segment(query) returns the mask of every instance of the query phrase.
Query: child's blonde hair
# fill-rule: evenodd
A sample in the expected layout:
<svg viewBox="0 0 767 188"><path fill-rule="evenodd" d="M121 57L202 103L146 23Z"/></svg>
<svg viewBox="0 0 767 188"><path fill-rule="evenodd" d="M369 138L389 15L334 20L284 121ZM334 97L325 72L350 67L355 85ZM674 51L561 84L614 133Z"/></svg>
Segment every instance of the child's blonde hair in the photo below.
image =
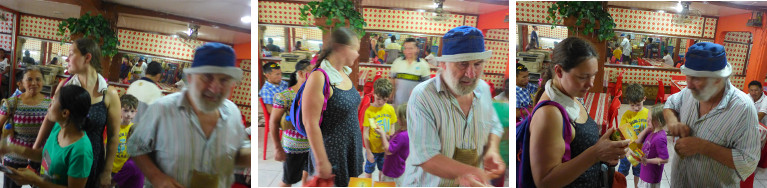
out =
<svg viewBox="0 0 767 188"><path fill-rule="evenodd" d="M407 130L407 112L406 114L407 108L407 104L400 104L396 109L396 117L397 115L398 127L397 125L398 130Z"/></svg>
<svg viewBox="0 0 767 188"><path fill-rule="evenodd" d="M662 102L661 104L657 104L653 106L652 105L651 114L652 121L656 121L660 123L659 127L664 127L665 125L665 120L663 116L664 105Z"/></svg>

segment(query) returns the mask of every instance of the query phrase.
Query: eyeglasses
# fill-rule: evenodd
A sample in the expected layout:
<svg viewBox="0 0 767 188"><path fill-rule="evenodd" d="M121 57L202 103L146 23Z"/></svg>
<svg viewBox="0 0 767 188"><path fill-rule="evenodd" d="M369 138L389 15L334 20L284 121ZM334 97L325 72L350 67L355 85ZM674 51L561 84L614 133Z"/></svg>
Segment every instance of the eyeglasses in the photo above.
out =
<svg viewBox="0 0 767 188"><path fill-rule="evenodd" d="M220 84L225 86L229 86L235 83L237 81L232 78L228 76L221 77L217 79L216 78L213 74L203 74L199 76L199 79L203 82L207 84L214 83L212 82L216 81Z"/></svg>

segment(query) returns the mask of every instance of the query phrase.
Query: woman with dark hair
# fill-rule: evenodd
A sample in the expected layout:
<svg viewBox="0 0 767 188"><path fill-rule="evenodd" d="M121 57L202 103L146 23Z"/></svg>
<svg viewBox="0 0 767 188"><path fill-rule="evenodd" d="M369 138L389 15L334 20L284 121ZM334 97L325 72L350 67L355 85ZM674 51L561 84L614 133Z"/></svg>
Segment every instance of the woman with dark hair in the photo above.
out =
<svg viewBox="0 0 767 188"><path fill-rule="evenodd" d="M59 83L56 91L65 86L74 85L85 88L91 96L90 102L91 106L88 116L88 120L83 128L91 142L93 154L93 164L91 168L86 187L105 187L111 185L111 175L113 164L116 154L119 141L117 136L120 130L121 114L121 106L117 92L113 89L109 88L105 78L100 74L101 70L101 50L95 41L88 38L83 38L75 41L71 46L67 61L69 63L68 70L73 75L68 79ZM43 123L33 148L37 149L41 148L47 139L50 132L53 127L54 122L47 117ZM107 132L106 145L103 136L106 127Z"/></svg>
<svg viewBox="0 0 767 188"><path fill-rule="evenodd" d="M5 173L13 181L23 185L28 184L37 187L74 187L81 188L85 187L95 158L89 138L85 131L87 124L91 97L86 90L78 86L71 85L60 88L56 99L49 108L46 119L55 123L43 149L33 149L10 142L1 142L0 147L0 153L11 153L19 155L34 161L42 161L42 167L39 177L34 171L24 167L10 168L11 173Z"/></svg>
<svg viewBox="0 0 767 188"><path fill-rule="evenodd" d="M362 172L363 157L362 152L362 138L357 115L357 110L361 100L359 94L354 88L354 83L348 76L352 70L347 66L352 66L359 55L360 42L356 34L347 28L339 28L331 33L331 38L319 58L316 67L327 73L327 77L320 71L311 71L302 94L302 106L303 122L311 149L309 172L316 174L320 178L325 179L334 178L335 186L347 186L351 177L358 177ZM331 87L330 95L326 102L323 93L323 87ZM330 86L325 86L326 78L329 79ZM324 104L328 105L325 111L322 110Z"/></svg>
<svg viewBox="0 0 767 188"><path fill-rule="evenodd" d="M557 107L549 105L540 107L533 115L530 126L530 140L529 155L533 180L537 187L599 187L604 175L600 170L602 161L614 165L627 153L623 150L628 146L629 141L612 141L608 138L615 130L611 128L600 138L598 124L588 115L588 111L576 98L585 96L593 85L594 79L598 69L597 59L598 55L592 44L583 39L575 37L569 37L558 44L554 49L551 66L544 69L543 80L545 87L540 88L535 96L536 103L546 100L554 101L564 107L565 112L561 112ZM570 122L566 122L561 113L566 113L569 117ZM564 128L570 131L564 130L572 135L563 135Z"/></svg>
<svg viewBox="0 0 767 188"><path fill-rule="evenodd" d="M51 98L48 97L41 93L42 88L43 76L39 67L35 66L29 66L17 79L26 90L21 95L10 98L0 106L0 122L4 126L1 139L18 145L30 149L36 138L49 106L51 105ZM29 165L38 171L40 167L40 162L29 161L28 158L14 154L10 154L3 157L3 164L8 167L15 168L23 168ZM16 184L6 176L3 187L10 188L21 187L21 185Z"/></svg>
<svg viewBox="0 0 767 188"><path fill-rule="evenodd" d="M282 92L275 94L273 106L270 121L270 132L275 148L275 161L284 161L283 166L283 177L280 187L286 187L301 181L306 182L306 177L309 175L306 168L308 159L309 145L307 138L296 132L293 126L285 117L290 115L290 108L297 91L300 89L301 85L305 82L307 74L312 71L309 61L305 59L298 62L295 66L295 72L291 74L288 84L289 88Z"/></svg>

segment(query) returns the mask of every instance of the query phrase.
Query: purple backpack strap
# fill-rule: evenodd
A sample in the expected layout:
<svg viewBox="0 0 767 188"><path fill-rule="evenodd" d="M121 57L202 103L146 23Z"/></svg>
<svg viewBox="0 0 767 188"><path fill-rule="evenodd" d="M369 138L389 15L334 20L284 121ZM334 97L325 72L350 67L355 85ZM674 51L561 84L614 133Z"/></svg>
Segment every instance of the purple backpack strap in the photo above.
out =
<svg viewBox="0 0 767 188"><path fill-rule="evenodd" d="M327 106L327 102L330 96L331 87L327 73L321 68L317 68L314 70L319 70L323 75L325 79L325 82L323 86L323 91L324 99L322 111L323 112L326 110ZM323 118L320 115L320 119L319 123L321 124Z"/></svg>
<svg viewBox="0 0 767 188"><path fill-rule="evenodd" d="M571 122L571 120L568 115L565 108L560 105L559 103L552 101L542 101L543 104L538 107L545 105L551 105L555 106L560 110L561 114L563 117L563 138L565 142L565 153L562 158L562 162L565 162L571 160L571 149L570 145L572 138L572 131L569 126Z"/></svg>

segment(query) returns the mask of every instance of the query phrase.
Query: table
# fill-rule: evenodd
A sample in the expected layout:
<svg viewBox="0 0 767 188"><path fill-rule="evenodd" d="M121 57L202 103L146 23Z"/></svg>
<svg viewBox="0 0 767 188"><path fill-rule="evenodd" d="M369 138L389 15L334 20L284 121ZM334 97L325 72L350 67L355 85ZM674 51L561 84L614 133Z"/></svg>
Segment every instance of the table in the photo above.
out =
<svg viewBox="0 0 767 188"><path fill-rule="evenodd" d="M685 88L686 88L687 84L686 83L686 76L671 76L671 86L672 84L671 90L671 94L677 93L678 92Z"/></svg>
<svg viewBox="0 0 767 188"><path fill-rule="evenodd" d="M597 124L601 125L607 118L607 110L609 107L609 95L606 93L588 93L583 99L584 105L588 111L588 113Z"/></svg>

